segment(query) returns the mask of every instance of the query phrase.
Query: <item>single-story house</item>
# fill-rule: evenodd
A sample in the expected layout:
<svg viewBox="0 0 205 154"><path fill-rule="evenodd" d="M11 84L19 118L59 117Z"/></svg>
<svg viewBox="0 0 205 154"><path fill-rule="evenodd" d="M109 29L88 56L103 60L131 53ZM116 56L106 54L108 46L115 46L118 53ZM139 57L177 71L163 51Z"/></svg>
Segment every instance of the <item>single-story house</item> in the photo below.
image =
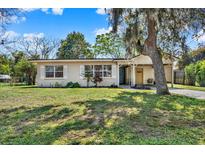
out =
<svg viewBox="0 0 205 154"><path fill-rule="evenodd" d="M140 55L130 59L109 59L105 58L89 59L58 59L36 60L32 60L33 63L37 64L37 73L36 82L38 86L43 87L50 87L55 86L56 83L64 86L69 82L78 82L82 86L86 86L87 84L86 78L84 76L85 72L92 72L93 76L96 73L100 74L103 80L97 85L101 86L122 85L129 85L133 86L137 84L153 84L155 79L154 78L154 74L153 65L151 60L148 56ZM172 60L163 58L163 63L164 65L166 78L167 82L173 82L173 70L174 64ZM90 86L94 85L91 81Z"/></svg>

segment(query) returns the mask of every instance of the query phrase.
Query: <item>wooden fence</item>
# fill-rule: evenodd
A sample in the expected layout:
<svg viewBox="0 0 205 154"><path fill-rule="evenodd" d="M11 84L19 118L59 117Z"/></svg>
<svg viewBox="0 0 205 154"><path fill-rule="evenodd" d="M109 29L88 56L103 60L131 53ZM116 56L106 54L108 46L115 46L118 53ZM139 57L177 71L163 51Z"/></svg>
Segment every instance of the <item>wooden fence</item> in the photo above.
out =
<svg viewBox="0 0 205 154"><path fill-rule="evenodd" d="M174 83L177 84L185 84L183 83L184 77L184 71L182 70L175 70L174 73Z"/></svg>

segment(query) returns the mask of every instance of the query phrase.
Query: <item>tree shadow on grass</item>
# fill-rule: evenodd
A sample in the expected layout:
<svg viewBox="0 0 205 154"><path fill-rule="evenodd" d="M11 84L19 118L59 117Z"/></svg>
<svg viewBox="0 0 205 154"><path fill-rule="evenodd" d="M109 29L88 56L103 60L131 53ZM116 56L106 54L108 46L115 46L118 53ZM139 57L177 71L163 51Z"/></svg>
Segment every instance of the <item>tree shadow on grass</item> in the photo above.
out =
<svg viewBox="0 0 205 154"><path fill-rule="evenodd" d="M68 106L63 106L47 105L25 110L18 115L13 124L16 128L15 137L9 137L4 140L0 140L1 143L24 144L75 144L199 144L200 140L203 140L204 127L203 122L203 110L197 111L198 108L205 108L205 104L204 101L177 96L160 96L155 94L139 92L122 91L116 97L101 99L90 99L86 101L80 101L72 102L71 105L75 106L85 106L86 111L84 113L75 115L76 112ZM7 114L12 114L17 112L18 108L13 108L3 112ZM193 119L189 118L188 113L193 108L196 109L195 113L189 113L193 115ZM198 121L199 125L190 125L194 121ZM25 108L18 107L22 110ZM51 126L47 124L51 122ZM199 116L195 116L196 113Z"/></svg>

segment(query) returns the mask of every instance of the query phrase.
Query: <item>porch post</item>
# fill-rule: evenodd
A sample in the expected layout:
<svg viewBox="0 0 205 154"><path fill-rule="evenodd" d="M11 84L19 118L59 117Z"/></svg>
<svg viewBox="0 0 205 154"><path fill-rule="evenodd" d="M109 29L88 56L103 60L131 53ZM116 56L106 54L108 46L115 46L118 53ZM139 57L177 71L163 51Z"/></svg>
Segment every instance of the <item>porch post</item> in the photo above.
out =
<svg viewBox="0 0 205 154"><path fill-rule="evenodd" d="M120 83L119 85L120 80L119 82L120 74L120 64L117 64L117 85L119 88Z"/></svg>
<svg viewBox="0 0 205 154"><path fill-rule="evenodd" d="M135 86L135 66L136 65L132 64L132 86Z"/></svg>
<svg viewBox="0 0 205 154"><path fill-rule="evenodd" d="M174 81L174 74L173 63L172 61L171 68L171 86L173 89Z"/></svg>

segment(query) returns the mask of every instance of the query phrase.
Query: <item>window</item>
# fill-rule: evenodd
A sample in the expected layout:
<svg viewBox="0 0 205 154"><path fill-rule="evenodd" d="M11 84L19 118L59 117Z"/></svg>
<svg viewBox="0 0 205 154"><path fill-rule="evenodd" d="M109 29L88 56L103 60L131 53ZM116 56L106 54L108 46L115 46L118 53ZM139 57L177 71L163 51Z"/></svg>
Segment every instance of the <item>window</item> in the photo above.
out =
<svg viewBox="0 0 205 154"><path fill-rule="evenodd" d="M88 74L92 76L97 75L101 77L112 77L112 65L85 65L85 72L84 76L86 76Z"/></svg>
<svg viewBox="0 0 205 154"><path fill-rule="evenodd" d="M112 77L112 69L111 65L104 65L103 68L103 76L106 77Z"/></svg>
<svg viewBox="0 0 205 154"><path fill-rule="evenodd" d="M63 66L55 66L55 77L58 78L62 78L63 76Z"/></svg>
<svg viewBox="0 0 205 154"><path fill-rule="evenodd" d="M87 75L93 76L93 65L85 65L85 77L86 75L89 76Z"/></svg>
<svg viewBox="0 0 205 154"><path fill-rule="evenodd" d="M62 78L63 76L63 66L61 65L57 66L46 66L45 69L45 77L48 78Z"/></svg>
<svg viewBox="0 0 205 154"><path fill-rule="evenodd" d="M100 76L101 78L103 74L102 73L102 65L94 65L94 72L95 76Z"/></svg>
<svg viewBox="0 0 205 154"><path fill-rule="evenodd" d="M46 78L54 78L54 66L46 66L45 69L45 74Z"/></svg>

